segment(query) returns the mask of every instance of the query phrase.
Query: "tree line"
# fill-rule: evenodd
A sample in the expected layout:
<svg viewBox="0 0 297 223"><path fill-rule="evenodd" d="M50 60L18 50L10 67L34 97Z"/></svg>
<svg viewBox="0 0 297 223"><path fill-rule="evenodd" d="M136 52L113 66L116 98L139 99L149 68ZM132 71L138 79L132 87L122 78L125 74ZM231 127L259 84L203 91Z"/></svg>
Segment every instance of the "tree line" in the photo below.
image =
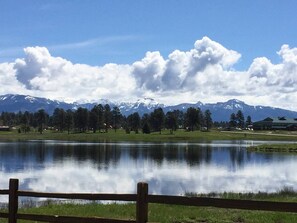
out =
<svg viewBox="0 0 297 223"><path fill-rule="evenodd" d="M85 108L80 107L76 110L65 110L61 108L56 108L51 116L43 109L41 109L36 112L27 112L29 111L15 113L9 112L2 112L0 116L0 125L11 126L19 126L19 132L28 132L33 128L38 130L41 134L46 129L51 128L61 132L65 131L69 132L82 132L93 131L94 133L99 132L107 132L112 129L112 130L116 131L121 128L126 130L127 133L133 132L137 133L141 130L143 133L160 132L164 129L169 129L171 133L179 128L184 128L190 131L192 131L203 128L209 130L212 126L211 112L207 110L203 113L199 108L189 107L185 113L179 110L169 111L165 113L162 108L156 108L153 112L145 114L141 116L136 112L127 116L122 115L120 109L116 107L111 108L108 104L104 105L98 104L89 110Z"/></svg>
<svg viewBox="0 0 297 223"><path fill-rule="evenodd" d="M56 108L51 116L43 109L41 109L36 112L27 112L29 111L14 113L6 112L2 112L0 116L0 125L13 126L18 126L19 132L29 132L32 128L37 130L41 133L43 133L44 129L53 129L61 132L66 131L69 133L73 132L78 133L88 132L88 131L105 133L111 130L117 131L119 129L124 129L128 133L132 132L139 133L139 131L146 134L153 132L162 132L163 129L169 129L171 133L172 133L178 129L185 129L189 131L199 130L203 130L207 131L214 126L223 126L225 125L231 127L243 126L244 120L243 113L239 110L237 114L231 114L229 123L219 122L213 123L210 110L203 111L198 108L190 107L185 112L178 110L169 111L165 113L162 108L157 108L152 112L140 116L138 112L135 112L127 116L122 115L120 110L117 106L112 108L108 105L97 104L90 110L80 107L76 110L65 110L61 108Z"/></svg>
<svg viewBox="0 0 297 223"><path fill-rule="evenodd" d="M238 129L243 129L247 128L251 129L253 124L251 116L249 114L245 119L243 112L240 110L239 110L235 113L231 113L229 120L230 121L226 121L214 122L213 125L215 127L219 127L227 130Z"/></svg>

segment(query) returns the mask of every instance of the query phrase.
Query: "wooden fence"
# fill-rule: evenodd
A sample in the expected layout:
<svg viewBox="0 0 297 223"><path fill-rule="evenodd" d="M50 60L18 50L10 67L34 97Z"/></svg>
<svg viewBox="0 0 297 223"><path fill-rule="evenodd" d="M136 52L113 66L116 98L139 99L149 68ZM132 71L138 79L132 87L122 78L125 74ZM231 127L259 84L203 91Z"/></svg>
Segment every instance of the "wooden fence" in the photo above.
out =
<svg viewBox="0 0 297 223"><path fill-rule="evenodd" d="M29 220L44 222L69 223L104 223L144 223L148 222L148 203L154 203L189 206L197 206L238 209L289 212L297 213L297 203L289 202L280 202L260 201L225 199L216 198L194 197L175 196L157 195L148 195L148 183L137 183L137 194L98 194L76 193L49 193L26 191L19 190L19 179L10 179L9 184L9 190L0 190L0 195L9 195L8 213L4 213L0 212L0 218L7 218L9 223L16 223L18 219ZM95 217L81 217L50 215L24 214L18 213L18 198L23 196L24 197L35 197L63 199L103 200L116 201L129 201L136 202L136 215L135 220L130 220L110 219Z"/></svg>

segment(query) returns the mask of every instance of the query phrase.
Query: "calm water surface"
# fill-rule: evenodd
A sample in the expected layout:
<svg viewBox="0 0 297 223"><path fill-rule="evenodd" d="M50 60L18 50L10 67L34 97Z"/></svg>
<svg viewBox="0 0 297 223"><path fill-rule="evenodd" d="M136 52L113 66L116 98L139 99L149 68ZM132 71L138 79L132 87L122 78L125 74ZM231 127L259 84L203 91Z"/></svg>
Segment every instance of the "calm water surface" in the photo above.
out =
<svg viewBox="0 0 297 223"><path fill-rule="evenodd" d="M156 194L182 195L187 192L194 192L201 193L230 191L239 192L256 192L260 191L271 192L277 191L286 186L297 190L297 156L276 153L268 154L246 152L246 146L264 143L260 141L214 141L207 143L103 143L86 143L55 141L31 141L27 142L0 142L0 190L8 187L9 178L20 178L20 189L53 192L101 192L124 193L135 193L137 182L144 181L149 183L149 193Z"/></svg>

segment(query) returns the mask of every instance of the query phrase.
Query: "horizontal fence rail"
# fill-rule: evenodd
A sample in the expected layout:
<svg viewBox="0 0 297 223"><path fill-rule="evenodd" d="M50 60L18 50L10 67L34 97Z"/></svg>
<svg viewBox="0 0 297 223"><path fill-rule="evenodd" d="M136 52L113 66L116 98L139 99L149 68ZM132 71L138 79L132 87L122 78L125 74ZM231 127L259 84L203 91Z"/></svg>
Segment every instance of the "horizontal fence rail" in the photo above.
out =
<svg viewBox="0 0 297 223"><path fill-rule="evenodd" d="M48 193L40 192L22 191L18 191L17 195L19 196L28 197L40 197L47 198L66 199L70 199L89 200L99 200L118 201L136 201L137 195L135 194L104 194L76 193Z"/></svg>
<svg viewBox="0 0 297 223"><path fill-rule="evenodd" d="M68 223L104 223L102 222L111 223L144 223L148 222L148 203L154 203L176 205L193 206L208 207L225 208L251 210L273 211L297 213L297 203L291 202L281 202L261 201L247 200L225 199L217 198L195 197L176 196L158 195L148 195L148 183L137 183L137 194L107 194L85 193L50 193L26 191L18 190L19 184L18 179L10 179L8 190L0 190L0 195L8 195L9 199L8 208L8 213L0 213L0 218L4 218L8 219L8 223L16 223L18 219L45 222ZM22 214L18 213L18 197L35 197L44 198L67 199L92 200L128 201L136 202L136 215L135 220L111 219L96 217L82 217L50 215L26 214Z"/></svg>
<svg viewBox="0 0 297 223"><path fill-rule="evenodd" d="M52 222L71 223L135 223L135 220L126 220L110 219L95 217L81 217L61 216L53 216L47 215L27 214L17 214L17 218L19 219L26 220L33 220L43 222Z"/></svg>
<svg viewBox="0 0 297 223"><path fill-rule="evenodd" d="M9 194L9 190L0 190L0 194L3 195L8 195Z"/></svg>

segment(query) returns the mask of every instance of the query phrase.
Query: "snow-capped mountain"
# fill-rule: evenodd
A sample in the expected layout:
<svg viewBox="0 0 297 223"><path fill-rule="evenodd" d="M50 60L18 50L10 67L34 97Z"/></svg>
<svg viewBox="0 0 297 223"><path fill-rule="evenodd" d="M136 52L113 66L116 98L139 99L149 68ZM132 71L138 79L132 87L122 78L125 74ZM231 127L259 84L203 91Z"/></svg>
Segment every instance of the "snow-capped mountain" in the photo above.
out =
<svg viewBox="0 0 297 223"><path fill-rule="evenodd" d="M228 102L220 102L213 104L205 104L200 108L203 110L209 109L212 113L212 116L214 120L230 120L230 116L231 112L236 114L238 110L242 111L245 117L250 116L251 116L253 121L256 121L261 120L267 117L277 117L281 116L290 117L297 117L297 112L283 109L266 106L254 106L248 105L242 101L234 99L230 100L226 101Z"/></svg>
<svg viewBox="0 0 297 223"><path fill-rule="evenodd" d="M291 117L297 117L297 112L283 109L266 106L254 106L248 105L242 101L235 99L231 99L226 102L208 103L203 104L202 102L198 102L194 104L184 103L186 104L181 104L174 106L168 106L164 108L164 111L173 110L180 110L185 112L189 107L198 107L203 111L207 110L207 109L211 111L212 115L212 119L215 121L229 121L231 113L237 113L239 109L242 111L245 117L251 116L253 121L261 120L267 117L276 117L280 116Z"/></svg>
<svg viewBox="0 0 297 223"><path fill-rule="evenodd" d="M160 107L164 109L165 107L165 105L157 103L154 99L150 98L145 98L137 100L135 103L129 103L123 102L117 105L123 114L127 115L132 113L137 112L141 115L142 115L145 113L149 113L153 111L155 109Z"/></svg>
<svg viewBox="0 0 297 223"><path fill-rule="evenodd" d="M89 110L99 103L103 105L109 104L112 109L115 106L119 107L123 115L128 115L137 112L141 115L152 112L155 109L161 107L166 112L176 110L186 111L190 107L194 107L199 108L203 111L210 109L214 121L229 121L231 113L237 113L238 109L242 111L245 117L249 115L251 116L253 121L261 120L267 117L276 117L281 116L297 118L297 112L283 109L264 106L254 106L248 105L241 101L233 99L226 102L210 103L203 104L201 101L193 104L189 103L185 103L173 106L167 106L163 104L160 104L151 98L144 98L134 102L126 102L116 103L103 99L97 102L87 103L69 103L53 100L25 95L13 95L9 94L0 96L0 111L15 112L23 111L35 112L41 109L45 109L51 115L56 108L62 108L65 110L70 109L74 110L80 107L88 108Z"/></svg>
<svg viewBox="0 0 297 223"><path fill-rule="evenodd" d="M72 109L72 105L70 105L64 102L56 101L43 98L29 96L27 95L18 95L6 94L8 95L4 95L0 96L0 111L15 112L23 111L21 112L27 111L34 112L39 110L40 109L45 109L48 113L52 113L56 107L61 107L65 109Z"/></svg>

